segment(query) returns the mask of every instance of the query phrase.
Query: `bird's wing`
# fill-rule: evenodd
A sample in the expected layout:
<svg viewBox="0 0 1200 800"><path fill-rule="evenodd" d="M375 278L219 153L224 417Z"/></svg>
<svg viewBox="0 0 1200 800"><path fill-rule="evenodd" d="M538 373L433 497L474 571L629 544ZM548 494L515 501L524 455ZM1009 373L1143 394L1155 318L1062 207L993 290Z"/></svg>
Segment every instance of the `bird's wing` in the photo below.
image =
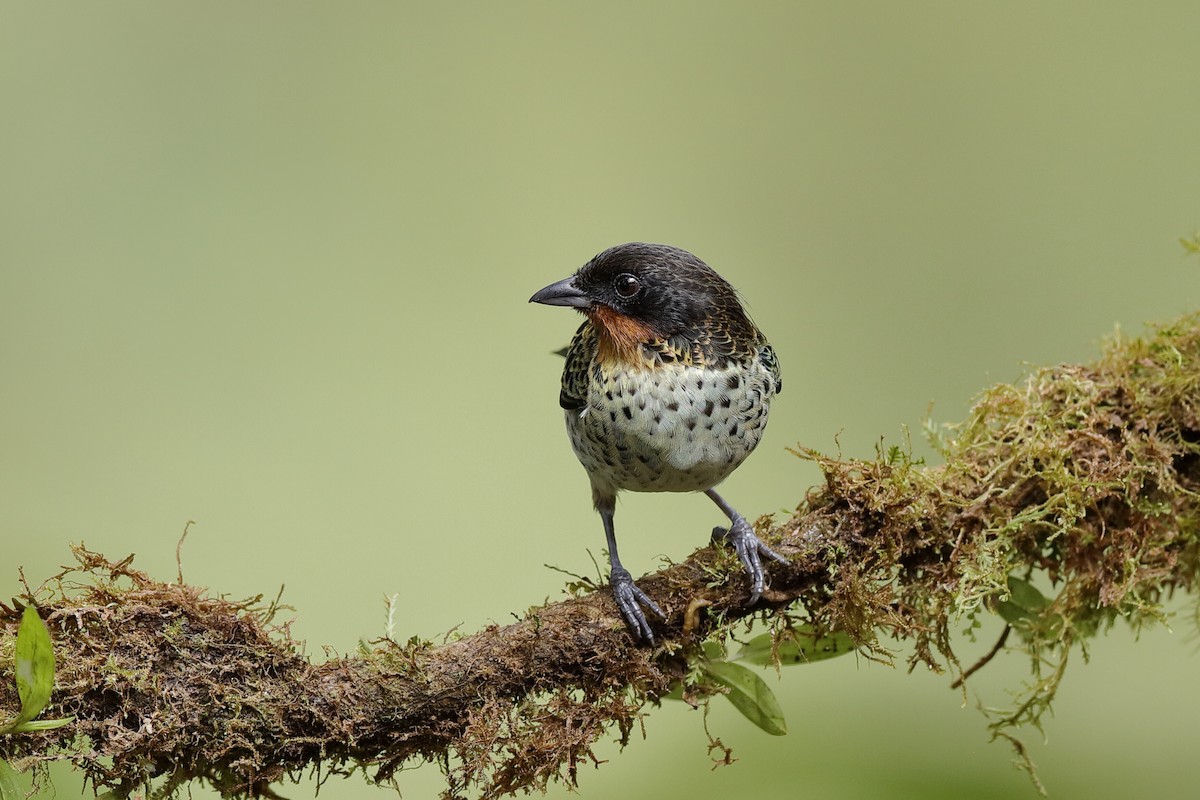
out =
<svg viewBox="0 0 1200 800"><path fill-rule="evenodd" d="M566 353L566 361L562 376L559 403L562 408L568 410L581 410L586 407L586 399L589 374L597 348L597 340L594 328L590 322L585 321L577 331Z"/></svg>
<svg viewBox="0 0 1200 800"><path fill-rule="evenodd" d="M764 342L760 346L758 354L758 358L760 362L770 373L774 381L774 393L779 394L782 390L782 384L781 367L778 359L772 347Z"/></svg>

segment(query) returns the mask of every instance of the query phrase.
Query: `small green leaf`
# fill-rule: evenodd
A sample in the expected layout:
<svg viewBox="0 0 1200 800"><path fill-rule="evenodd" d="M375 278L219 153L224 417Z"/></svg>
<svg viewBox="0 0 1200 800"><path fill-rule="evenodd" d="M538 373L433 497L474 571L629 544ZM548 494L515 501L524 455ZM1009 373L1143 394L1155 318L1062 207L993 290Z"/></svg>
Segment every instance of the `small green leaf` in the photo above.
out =
<svg viewBox="0 0 1200 800"><path fill-rule="evenodd" d="M64 726L74 721L75 717L71 717L48 720L31 720L15 724L11 728L11 732L32 732L49 730Z"/></svg>
<svg viewBox="0 0 1200 800"><path fill-rule="evenodd" d="M786 723L783 712L774 694L762 678L746 667L725 660L701 664L705 674L729 690L726 696L736 709L757 726L771 735L783 735L787 733Z"/></svg>
<svg viewBox="0 0 1200 800"><path fill-rule="evenodd" d="M1009 601L998 601L996 604L996 611L1005 621L1011 625L1030 618L1029 612L1018 605Z"/></svg>
<svg viewBox="0 0 1200 800"><path fill-rule="evenodd" d="M4 759L0 759L0 800L24 800L25 796L24 792L20 790L17 780L17 774L9 764Z"/></svg>
<svg viewBox="0 0 1200 800"><path fill-rule="evenodd" d="M1040 591L1027 581L1010 576L1007 580L1007 584L1010 595L1010 601L1021 608L1031 612L1039 612L1051 603Z"/></svg>
<svg viewBox="0 0 1200 800"><path fill-rule="evenodd" d="M1009 575L1007 582L1009 596L1005 599L994 600L994 608L997 614L1009 624L1019 627L1039 616L1052 602L1029 582Z"/></svg>
<svg viewBox="0 0 1200 800"><path fill-rule="evenodd" d="M34 719L45 707L49 701L54 683L54 656L52 643L49 634L36 609L30 605L25 608L18 630L15 646L15 669L18 692L21 702L20 712L14 722L18 724Z"/></svg>
<svg viewBox="0 0 1200 800"><path fill-rule="evenodd" d="M809 628L797 628L795 637L779 643L777 653L780 664L803 664L833 658L855 650L855 643L846 633L834 632L825 636L818 636ZM762 666L775 666L775 659L771 634L766 633L755 637L745 644L732 659Z"/></svg>

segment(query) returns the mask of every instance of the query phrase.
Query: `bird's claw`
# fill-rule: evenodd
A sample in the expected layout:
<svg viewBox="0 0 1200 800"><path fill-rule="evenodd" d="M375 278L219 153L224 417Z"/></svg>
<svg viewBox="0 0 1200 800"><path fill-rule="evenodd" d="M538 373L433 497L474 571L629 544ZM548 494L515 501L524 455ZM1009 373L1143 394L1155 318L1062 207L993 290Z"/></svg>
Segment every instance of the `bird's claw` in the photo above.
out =
<svg viewBox="0 0 1200 800"><path fill-rule="evenodd" d="M712 538L714 542L719 541L732 546L751 581L751 594L748 605L754 605L760 598L765 587L765 575L761 558L766 557L781 563L788 563L787 559L769 547L759 539L747 521L740 516L727 528L717 527L713 529Z"/></svg>
<svg viewBox="0 0 1200 800"><path fill-rule="evenodd" d="M656 603L636 585L630 573L622 567L614 567L610 574L610 582L615 601L622 617L637 640L654 644L654 634L642 609L643 605L661 619L666 619L666 615Z"/></svg>

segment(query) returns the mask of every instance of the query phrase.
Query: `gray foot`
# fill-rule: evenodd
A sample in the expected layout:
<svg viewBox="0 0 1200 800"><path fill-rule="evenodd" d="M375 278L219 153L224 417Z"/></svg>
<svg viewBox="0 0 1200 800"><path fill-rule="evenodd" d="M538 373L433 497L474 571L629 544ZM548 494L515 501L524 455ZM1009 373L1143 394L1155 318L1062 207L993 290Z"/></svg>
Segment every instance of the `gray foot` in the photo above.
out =
<svg viewBox="0 0 1200 800"><path fill-rule="evenodd" d="M748 604L752 605L759 600L765 587L765 576L761 558L766 557L781 563L788 563L787 559L770 548L759 539L747 521L739 515L733 521L729 528L715 527L712 534L713 541L721 541L733 547L751 581L751 596Z"/></svg>
<svg viewBox="0 0 1200 800"><path fill-rule="evenodd" d="M665 619L666 615L654 601L636 585L630 573L622 567L613 567L610 574L610 582L613 594L622 617L630 629L635 639L653 644L654 637L648 621L641 607L643 605L661 619Z"/></svg>

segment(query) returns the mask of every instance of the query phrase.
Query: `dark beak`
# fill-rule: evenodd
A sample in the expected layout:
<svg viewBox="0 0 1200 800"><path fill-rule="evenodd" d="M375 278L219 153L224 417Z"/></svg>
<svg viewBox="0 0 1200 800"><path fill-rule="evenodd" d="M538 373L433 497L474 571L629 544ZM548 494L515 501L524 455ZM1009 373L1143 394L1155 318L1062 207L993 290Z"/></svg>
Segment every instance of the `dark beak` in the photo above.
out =
<svg viewBox="0 0 1200 800"><path fill-rule="evenodd" d="M592 305L592 301L587 294L578 289L574 284L575 277L573 276L543 288L532 296L529 302L557 306L563 306L581 309L587 309Z"/></svg>

